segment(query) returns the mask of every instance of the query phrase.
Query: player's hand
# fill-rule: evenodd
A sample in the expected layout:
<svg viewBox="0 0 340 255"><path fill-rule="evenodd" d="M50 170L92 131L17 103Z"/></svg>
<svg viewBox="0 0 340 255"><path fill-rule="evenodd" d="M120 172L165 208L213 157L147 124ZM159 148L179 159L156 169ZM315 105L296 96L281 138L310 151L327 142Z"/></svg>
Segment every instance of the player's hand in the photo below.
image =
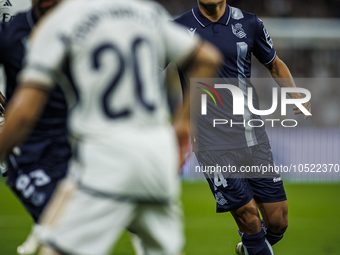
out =
<svg viewBox="0 0 340 255"><path fill-rule="evenodd" d="M189 152L190 154L190 146L189 142L190 134L190 123L188 122L189 123L183 121L175 123L174 122L174 126L178 142L179 147L180 159L180 167L183 166L186 160L186 156Z"/></svg>
<svg viewBox="0 0 340 255"><path fill-rule="evenodd" d="M6 103L6 99L4 95L0 92L0 116L4 116L5 109Z"/></svg>
<svg viewBox="0 0 340 255"><path fill-rule="evenodd" d="M308 111L309 112L311 113L311 106L310 102L305 102L307 103L302 104ZM300 114L302 114L302 112L298 107L294 107L293 110L295 115ZM311 115L307 115L303 118L306 119Z"/></svg>

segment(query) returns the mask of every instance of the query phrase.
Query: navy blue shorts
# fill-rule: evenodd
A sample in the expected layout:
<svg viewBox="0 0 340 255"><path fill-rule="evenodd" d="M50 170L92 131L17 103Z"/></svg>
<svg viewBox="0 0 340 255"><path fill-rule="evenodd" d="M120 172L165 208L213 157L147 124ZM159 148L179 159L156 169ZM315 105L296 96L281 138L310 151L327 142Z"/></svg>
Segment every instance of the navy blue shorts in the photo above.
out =
<svg viewBox="0 0 340 255"><path fill-rule="evenodd" d="M11 188L14 193L19 199L36 223L38 221L46 205L52 196L55 189L58 183L61 179L65 177L66 172L67 168L67 162L53 166L49 165L35 164L24 166L22 166L18 169L14 169L13 167L9 166L8 172L7 185Z"/></svg>
<svg viewBox="0 0 340 255"><path fill-rule="evenodd" d="M206 171L205 175L217 203L216 212L225 212L237 209L247 204L253 198L258 202L267 203L277 202L287 200L280 174L273 171L254 173L249 173L246 171L257 165L259 170L265 167L275 169L275 166L272 153L271 148L269 143L265 143L246 148L227 150L207 151L195 152L196 156L201 167L207 169L207 166L221 166L220 170L225 166L224 171L218 171L218 167L213 171Z"/></svg>
<svg viewBox="0 0 340 255"><path fill-rule="evenodd" d="M17 155L10 155L8 161L8 169L7 184L18 198L35 221L36 223L38 221L46 205L50 199L59 181L65 177L68 167L68 162L71 156L71 150L69 144L64 141L57 141L46 139L43 141L24 145L20 147L20 153Z"/></svg>
<svg viewBox="0 0 340 255"><path fill-rule="evenodd" d="M11 166L9 166L7 184L18 198L35 221L37 223L46 205L52 196L55 189L58 183L61 179L65 177L66 172L67 168L67 162L53 166L49 165L38 164L40 165L34 164L25 166L21 166L19 169L15 169Z"/></svg>

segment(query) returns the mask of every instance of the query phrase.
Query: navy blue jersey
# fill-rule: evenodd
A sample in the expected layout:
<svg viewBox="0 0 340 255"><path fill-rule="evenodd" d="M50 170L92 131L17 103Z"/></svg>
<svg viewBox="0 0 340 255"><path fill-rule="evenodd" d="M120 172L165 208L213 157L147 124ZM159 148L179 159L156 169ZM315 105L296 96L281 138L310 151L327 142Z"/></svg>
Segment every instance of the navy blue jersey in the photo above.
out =
<svg viewBox="0 0 340 255"><path fill-rule="evenodd" d="M243 92L245 97L245 102L247 102L247 88L253 85L247 80L251 75L251 60L252 54L262 63L266 65L270 63L274 60L276 53L273 47L273 43L262 22L255 14L248 13L234 7L226 5L226 10L223 16L216 22L212 22L203 15L196 4L192 10L175 19L175 22L186 26L189 34L197 33L204 39L218 47L224 56L224 60L223 65L219 72L220 78L224 78L228 83L238 86ZM212 129L212 119L226 119L230 121L239 122L260 119L260 117L251 113L247 106L244 116L237 115L233 115L233 100L231 92L225 89L215 89L220 94L223 105L218 109L214 108L214 102L208 99L208 115L199 117L197 135L195 140L196 144L195 148L199 151L209 150L232 149L252 146L263 143L268 142L268 138L264 128L253 128L246 125L235 125L231 127L227 125L218 125ZM259 110L259 101L255 90L253 87L253 106ZM185 70L180 74L183 86ZM209 109L214 109L214 111L209 112Z"/></svg>
<svg viewBox="0 0 340 255"><path fill-rule="evenodd" d="M68 142L66 121L67 115L67 107L64 94L58 86L51 92L50 99L42 115L30 137L24 144L20 146L21 152L15 156L16 164L26 164L35 163L53 158L59 158L63 161L71 156L71 150ZM4 64L6 76L6 97L9 102L17 85L17 78L18 74L21 70L28 36L35 25L37 20L32 10L24 13L20 13L14 17L12 21L7 24L3 24L0 33L0 64ZM50 150L49 145L54 145L61 150ZM48 154L53 153L53 155Z"/></svg>

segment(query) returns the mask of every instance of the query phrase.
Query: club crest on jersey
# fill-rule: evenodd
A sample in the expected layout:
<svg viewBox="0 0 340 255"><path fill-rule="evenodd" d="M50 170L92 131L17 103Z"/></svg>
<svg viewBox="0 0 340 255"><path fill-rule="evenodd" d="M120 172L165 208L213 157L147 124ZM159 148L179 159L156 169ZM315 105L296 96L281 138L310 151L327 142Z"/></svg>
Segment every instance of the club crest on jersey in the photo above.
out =
<svg viewBox="0 0 340 255"><path fill-rule="evenodd" d="M191 37L193 37L195 33L197 28L193 29L195 28L189 28L191 29L187 29L187 30L189 33Z"/></svg>
<svg viewBox="0 0 340 255"><path fill-rule="evenodd" d="M239 38L246 38L247 35L242 27L242 24L238 23L234 24L236 25L231 25L232 27L232 32Z"/></svg>
<svg viewBox="0 0 340 255"><path fill-rule="evenodd" d="M222 206L226 204L228 204L228 202L224 197L221 192L219 192L215 194L215 198L217 203Z"/></svg>

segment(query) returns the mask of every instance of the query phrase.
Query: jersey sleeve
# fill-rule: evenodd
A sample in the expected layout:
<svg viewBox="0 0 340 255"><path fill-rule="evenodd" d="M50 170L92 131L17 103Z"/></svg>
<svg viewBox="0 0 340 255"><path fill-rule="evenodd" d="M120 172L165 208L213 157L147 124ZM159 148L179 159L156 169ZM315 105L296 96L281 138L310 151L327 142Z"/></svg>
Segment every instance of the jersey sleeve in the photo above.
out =
<svg viewBox="0 0 340 255"><path fill-rule="evenodd" d="M164 23L163 36L163 40L165 44L167 61L169 62L173 62L177 64L177 66L181 66L188 62L201 42L200 37L196 35L191 37L184 27L176 23L171 21L169 19Z"/></svg>
<svg viewBox="0 0 340 255"><path fill-rule="evenodd" d="M55 86L55 81L61 71L65 59L67 54L67 40L62 28L58 22L57 16L52 13L52 16L48 16L41 24L36 27L29 41L27 53L24 62L24 69L19 75L19 83L28 82L32 82L39 83L39 87L44 87L49 90Z"/></svg>
<svg viewBox="0 0 340 255"><path fill-rule="evenodd" d="M3 24L0 24L0 67L4 62L4 56L6 52L5 47L5 33L4 29Z"/></svg>
<svg viewBox="0 0 340 255"><path fill-rule="evenodd" d="M274 59L276 55L276 51L273 47L273 42L263 24L262 20L255 16L256 20L256 29L254 41L254 46L253 53L256 58L263 64L266 65L271 63Z"/></svg>

